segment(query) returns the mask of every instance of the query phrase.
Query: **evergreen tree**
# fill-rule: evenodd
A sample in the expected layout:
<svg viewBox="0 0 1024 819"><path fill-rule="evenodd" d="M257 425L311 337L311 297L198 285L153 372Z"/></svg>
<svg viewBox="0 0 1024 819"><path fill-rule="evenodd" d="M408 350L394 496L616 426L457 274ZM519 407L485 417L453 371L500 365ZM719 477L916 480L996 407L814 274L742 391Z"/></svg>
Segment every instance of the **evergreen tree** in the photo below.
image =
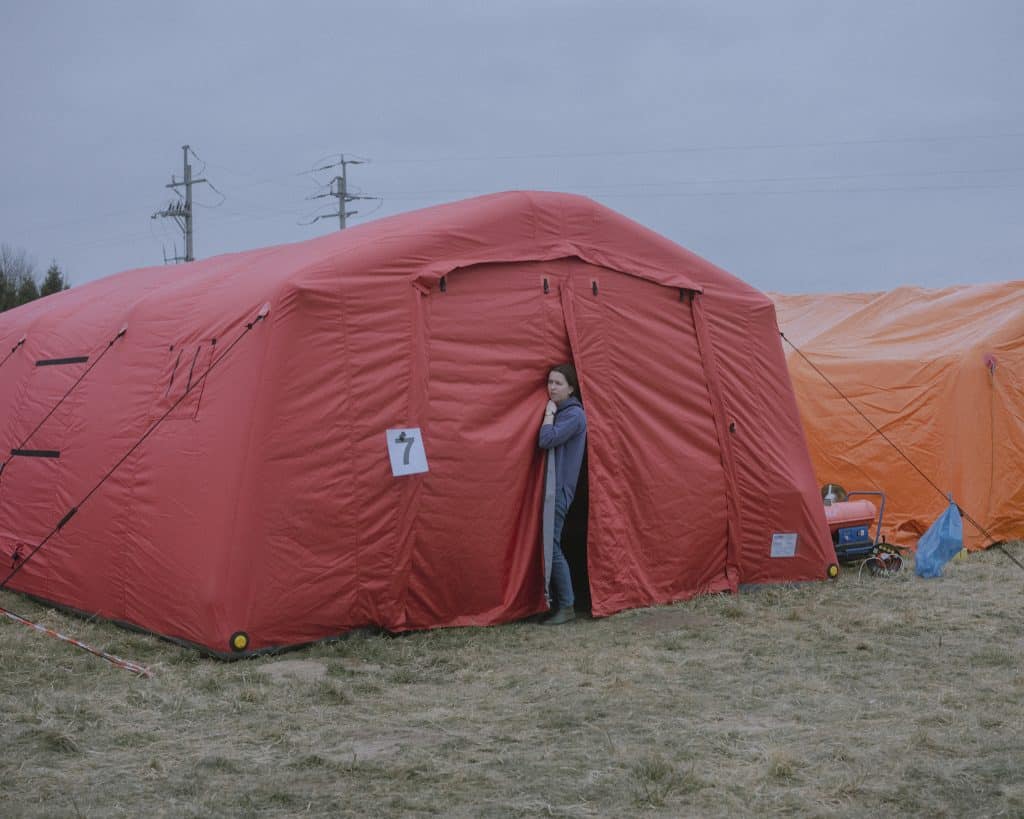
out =
<svg viewBox="0 0 1024 819"><path fill-rule="evenodd" d="M70 285L66 282L64 276L55 260L53 260L47 271L39 292L41 296L47 296L64 290L69 289Z"/></svg>
<svg viewBox="0 0 1024 819"><path fill-rule="evenodd" d="M24 277L18 285L17 294L17 305L19 306L39 298L40 293L34 277L30 275Z"/></svg>
<svg viewBox="0 0 1024 819"><path fill-rule="evenodd" d="M8 278L2 269L0 269L0 313L16 306L16 289L12 280Z"/></svg>
<svg viewBox="0 0 1024 819"><path fill-rule="evenodd" d="M67 281L57 262L53 260L43 280L41 287L37 281L34 262L23 249L13 247L3 242L0 246L0 312L22 305L47 295L69 289L70 285Z"/></svg>

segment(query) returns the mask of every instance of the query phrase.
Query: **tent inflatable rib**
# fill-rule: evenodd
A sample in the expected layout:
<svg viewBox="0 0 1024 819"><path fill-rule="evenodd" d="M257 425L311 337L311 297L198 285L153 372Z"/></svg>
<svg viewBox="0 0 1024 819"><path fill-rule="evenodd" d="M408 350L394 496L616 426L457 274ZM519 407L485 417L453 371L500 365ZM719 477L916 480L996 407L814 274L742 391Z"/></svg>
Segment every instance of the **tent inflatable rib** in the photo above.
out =
<svg viewBox="0 0 1024 819"><path fill-rule="evenodd" d="M227 657L305 643L364 626L402 630L510 622L545 610L540 532L544 454L536 446L549 366L572 359L577 365L589 425L585 570L594 615L738 588L739 584L825 578L834 557L769 299L733 276L636 223L579 196L513 191L412 212L309 241L172 266L128 271L35 302L1 315L0 428L5 453L0 482L0 560L15 568L7 587L77 610L132 625ZM419 428L428 463L426 473L394 476L384 433Z"/></svg>

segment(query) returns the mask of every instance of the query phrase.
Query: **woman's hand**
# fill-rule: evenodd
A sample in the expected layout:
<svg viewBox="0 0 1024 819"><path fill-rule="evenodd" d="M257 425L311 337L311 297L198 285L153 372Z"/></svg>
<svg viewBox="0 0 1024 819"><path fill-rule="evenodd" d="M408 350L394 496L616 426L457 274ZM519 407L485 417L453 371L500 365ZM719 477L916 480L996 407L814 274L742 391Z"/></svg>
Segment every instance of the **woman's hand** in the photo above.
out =
<svg viewBox="0 0 1024 819"><path fill-rule="evenodd" d="M544 415L542 425L550 425L554 423L554 417L557 410L557 405L549 399L544 410Z"/></svg>

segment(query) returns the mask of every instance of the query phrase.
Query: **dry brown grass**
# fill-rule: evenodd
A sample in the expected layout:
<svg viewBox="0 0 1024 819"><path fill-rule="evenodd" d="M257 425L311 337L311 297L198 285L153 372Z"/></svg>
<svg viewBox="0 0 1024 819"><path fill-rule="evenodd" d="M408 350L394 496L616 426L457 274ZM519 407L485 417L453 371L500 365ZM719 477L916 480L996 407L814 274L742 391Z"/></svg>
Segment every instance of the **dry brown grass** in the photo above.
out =
<svg viewBox="0 0 1024 819"><path fill-rule="evenodd" d="M720 816L773 814L825 816L1024 816L1024 642L1021 621L1024 573L995 551L952 563L943 579L922 582L908 570L894 579L877 579L846 572L838 582L767 588L735 597L714 597L550 629L526 623L486 629L453 629L397 637L362 634L285 655L225 665L158 640L44 609L10 593L0 593L0 605L154 668L156 678L145 681L8 620L0 623L0 814L13 817L97 816Z"/></svg>

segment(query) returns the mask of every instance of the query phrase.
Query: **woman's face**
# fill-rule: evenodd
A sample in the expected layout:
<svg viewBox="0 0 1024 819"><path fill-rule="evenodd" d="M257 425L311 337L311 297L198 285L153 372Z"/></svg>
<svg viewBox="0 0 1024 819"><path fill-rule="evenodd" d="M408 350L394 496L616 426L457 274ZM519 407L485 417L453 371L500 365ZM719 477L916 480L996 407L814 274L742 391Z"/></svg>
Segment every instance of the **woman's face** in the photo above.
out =
<svg viewBox="0 0 1024 819"><path fill-rule="evenodd" d="M569 385L567 379L561 372L555 371L550 371L547 384L549 398L557 404L560 404L571 396L573 392L573 388Z"/></svg>

